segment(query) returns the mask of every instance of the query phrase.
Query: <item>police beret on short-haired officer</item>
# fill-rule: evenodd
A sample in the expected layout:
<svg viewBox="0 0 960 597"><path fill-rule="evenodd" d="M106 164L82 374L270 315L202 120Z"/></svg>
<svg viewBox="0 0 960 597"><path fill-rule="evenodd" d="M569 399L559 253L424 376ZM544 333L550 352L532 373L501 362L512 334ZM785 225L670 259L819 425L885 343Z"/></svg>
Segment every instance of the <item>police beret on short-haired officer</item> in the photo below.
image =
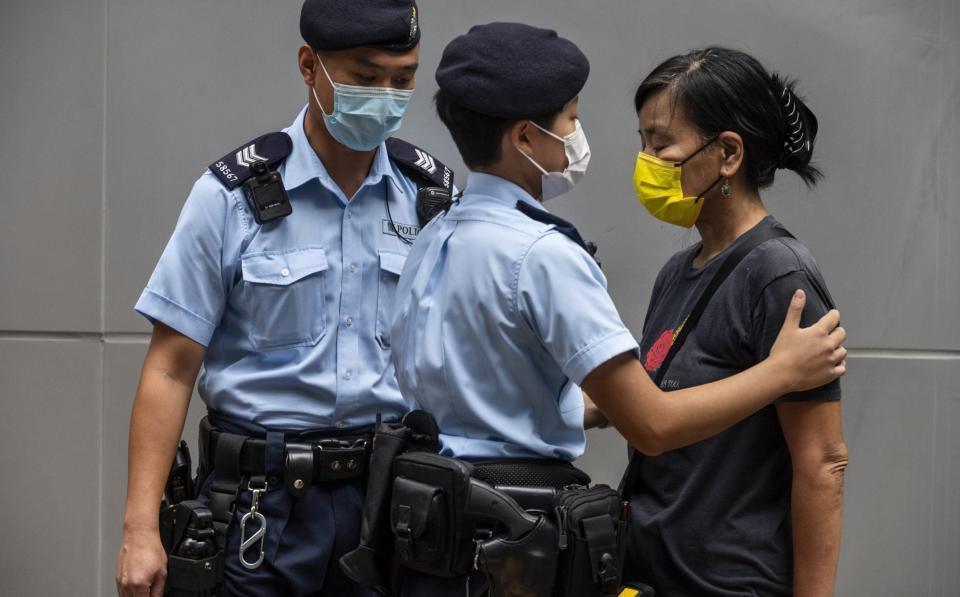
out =
<svg viewBox="0 0 960 597"><path fill-rule="evenodd" d="M589 75L589 61L574 43L561 37L554 31L517 23L497 22L476 26L450 42L444 51L436 75L437 85L457 103L480 114L503 118L521 118L554 113L579 94Z"/></svg>
<svg viewBox="0 0 960 597"><path fill-rule="evenodd" d="M378 47L394 51L404 51L412 49L419 43L420 33L417 4L411 0L306 0L302 7L300 22L301 36L313 49L320 51L333 51L366 46Z"/></svg>

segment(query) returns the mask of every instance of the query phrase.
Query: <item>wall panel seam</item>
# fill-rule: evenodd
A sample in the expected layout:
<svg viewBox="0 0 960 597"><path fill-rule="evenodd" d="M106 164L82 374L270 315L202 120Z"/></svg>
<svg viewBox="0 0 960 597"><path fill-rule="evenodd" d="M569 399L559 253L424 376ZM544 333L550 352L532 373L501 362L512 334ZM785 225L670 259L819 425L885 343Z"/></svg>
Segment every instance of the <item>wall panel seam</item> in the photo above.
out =
<svg viewBox="0 0 960 597"><path fill-rule="evenodd" d="M106 556L104 552L104 522L105 518L103 510L104 498L104 432L106 369L106 346L107 308L106 303L107 279L107 152L109 52L109 0L103 0L103 46L102 63L103 71L101 141L101 235L100 286L100 327L99 332L100 354L98 460L97 474L98 480L98 508L97 513L98 525L96 571L96 588L98 596L104 594L104 578L103 569Z"/></svg>

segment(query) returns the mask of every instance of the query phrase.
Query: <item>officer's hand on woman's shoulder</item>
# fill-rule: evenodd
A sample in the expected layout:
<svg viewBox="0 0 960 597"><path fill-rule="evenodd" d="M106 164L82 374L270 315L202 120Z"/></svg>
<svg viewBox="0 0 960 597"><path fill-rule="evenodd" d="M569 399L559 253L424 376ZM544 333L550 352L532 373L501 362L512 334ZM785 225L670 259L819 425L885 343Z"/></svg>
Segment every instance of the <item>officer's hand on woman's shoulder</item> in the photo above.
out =
<svg viewBox="0 0 960 597"><path fill-rule="evenodd" d="M118 594L122 597L159 597L163 595L167 566L167 558L162 546L157 529L124 529L123 542L119 553L116 574L116 583Z"/></svg>
<svg viewBox="0 0 960 597"><path fill-rule="evenodd" d="M797 290L792 299L782 328L771 350L770 359L774 359L780 364L791 392L799 392L820 387L842 376L846 372L845 359L847 351L843 346L846 336L846 330L839 325L840 319L839 311L834 309L825 314L818 322L807 328L800 327L805 298L803 291Z"/></svg>
<svg viewBox="0 0 960 597"><path fill-rule="evenodd" d="M611 359L588 374L581 385L600 409L632 445L643 454L652 456L701 441L726 429L783 395L819 387L836 379L845 373L846 350L842 345L847 333L839 324L839 311L832 310L810 327L800 328L806 296L798 290L791 301L785 320L769 357L757 365L736 375L704 385L665 392L656 386L633 352L624 353ZM669 388L671 380L668 372L662 385Z"/></svg>

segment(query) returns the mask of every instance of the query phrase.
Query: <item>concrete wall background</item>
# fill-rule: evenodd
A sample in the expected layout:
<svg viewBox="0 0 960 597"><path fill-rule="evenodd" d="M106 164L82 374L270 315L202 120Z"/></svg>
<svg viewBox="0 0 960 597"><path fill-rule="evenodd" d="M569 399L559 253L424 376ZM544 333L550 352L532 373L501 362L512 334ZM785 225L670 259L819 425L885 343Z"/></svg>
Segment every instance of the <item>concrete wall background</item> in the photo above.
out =
<svg viewBox="0 0 960 597"><path fill-rule="evenodd" d="M653 277L667 256L696 238L650 219L632 196L630 175L638 141L631 101L636 82L660 60L690 47L719 42L755 53L768 67L796 76L821 124L817 158L829 177L811 193L787 172L765 196L772 211L812 248L840 305L854 353L844 387L845 432L851 453L839 595L949 596L960 586L960 341L960 36L960 4L953 0L809 0L805 2L661 0L644 1L422 0L423 52L418 91L401 135L426 146L465 176L452 143L432 115L433 72L445 42L475 23L511 19L554 28L581 45L593 63L591 79L581 97L582 118L595 155L589 175L571 196L556 200L554 209L599 243L612 294L630 327L639 335ZM127 421L149 329L131 310L170 232L192 182L211 160L257 134L287 125L307 97L296 70L299 2L93 0L6 0L0 27L0 162L7 170L0 197L0 398L0 495L7 533L0 549L2 592L13 595L110 595L124 501ZM597 432L582 463L597 479L615 482L625 460L623 443L612 433Z"/></svg>

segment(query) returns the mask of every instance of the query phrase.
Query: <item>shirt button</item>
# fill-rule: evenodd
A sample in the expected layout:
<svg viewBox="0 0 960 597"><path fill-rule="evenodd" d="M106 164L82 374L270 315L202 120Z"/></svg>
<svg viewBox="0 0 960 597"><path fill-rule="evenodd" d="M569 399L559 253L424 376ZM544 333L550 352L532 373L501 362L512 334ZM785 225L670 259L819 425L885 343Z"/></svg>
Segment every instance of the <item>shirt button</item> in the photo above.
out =
<svg viewBox="0 0 960 597"><path fill-rule="evenodd" d="M348 316L348 317L345 318L345 323L348 327L353 325L353 318Z"/></svg>
<svg viewBox="0 0 960 597"><path fill-rule="evenodd" d="M352 379L352 371L350 370L346 370L343 375L344 380L348 380Z"/></svg>
<svg viewBox="0 0 960 597"><path fill-rule="evenodd" d="M353 218L352 217L352 211L349 209L347 209L346 212L346 217L349 219Z"/></svg>
<svg viewBox="0 0 960 597"><path fill-rule="evenodd" d="M290 272L290 270L289 269L285 267L280 272L283 277L285 277L289 276Z"/></svg>
<svg viewBox="0 0 960 597"><path fill-rule="evenodd" d="M349 270L351 273L355 273L357 270L357 266L355 263L351 263L349 266Z"/></svg>
<svg viewBox="0 0 960 597"><path fill-rule="evenodd" d="M347 426L346 423L341 421L336 423L336 428L341 429L345 428Z"/></svg>

